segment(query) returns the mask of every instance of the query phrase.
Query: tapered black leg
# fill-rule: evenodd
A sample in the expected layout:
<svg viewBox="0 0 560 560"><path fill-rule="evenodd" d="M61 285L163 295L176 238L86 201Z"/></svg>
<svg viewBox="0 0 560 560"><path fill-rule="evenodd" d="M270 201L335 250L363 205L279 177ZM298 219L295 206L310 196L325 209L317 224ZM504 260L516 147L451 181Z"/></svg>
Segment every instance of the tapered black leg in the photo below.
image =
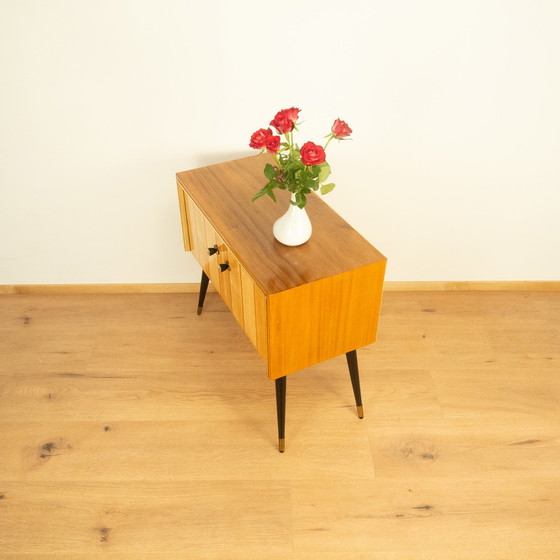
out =
<svg viewBox="0 0 560 560"><path fill-rule="evenodd" d="M282 454L285 449L285 420L286 398L286 376L284 376L275 380L276 388L276 398L277 410L278 428L279 450Z"/></svg>
<svg viewBox="0 0 560 560"><path fill-rule="evenodd" d="M201 314L205 298L209 282L209 278L203 270L202 272L200 288L198 305L197 314L199 315Z"/></svg>
<svg viewBox="0 0 560 560"><path fill-rule="evenodd" d="M359 375L357 356L357 352L358 351L354 350L347 353L346 356L349 370L354 394L357 408L358 417L363 419L363 409L361 395Z"/></svg>

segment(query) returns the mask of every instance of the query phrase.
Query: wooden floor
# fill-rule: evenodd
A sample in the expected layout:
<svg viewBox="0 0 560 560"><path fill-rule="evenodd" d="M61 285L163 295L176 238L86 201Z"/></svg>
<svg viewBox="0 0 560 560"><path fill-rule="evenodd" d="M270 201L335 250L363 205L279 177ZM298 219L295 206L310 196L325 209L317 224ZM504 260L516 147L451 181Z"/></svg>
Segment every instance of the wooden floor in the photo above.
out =
<svg viewBox="0 0 560 560"><path fill-rule="evenodd" d="M560 292L391 292L385 294L378 343L359 351L365 419L357 419L345 358L340 357L288 377L286 454L277 452L274 383L267 379L262 361L215 292L208 295L204 313L197 317L195 294L33 295L0 295L0 558L249 560L253 559L522 560L560 558Z"/></svg>

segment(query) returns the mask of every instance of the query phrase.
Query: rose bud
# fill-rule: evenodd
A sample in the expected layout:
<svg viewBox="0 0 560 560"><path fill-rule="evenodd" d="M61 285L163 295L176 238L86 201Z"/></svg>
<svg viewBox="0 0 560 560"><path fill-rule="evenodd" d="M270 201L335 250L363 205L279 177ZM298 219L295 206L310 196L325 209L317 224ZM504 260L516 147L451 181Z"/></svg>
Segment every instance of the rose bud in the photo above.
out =
<svg viewBox="0 0 560 560"><path fill-rule="evenodd" d="M335 138L340 139L347 137L352 133L352 130L345 121L341 120L337 118L334 122L331 131Z"/></svg>

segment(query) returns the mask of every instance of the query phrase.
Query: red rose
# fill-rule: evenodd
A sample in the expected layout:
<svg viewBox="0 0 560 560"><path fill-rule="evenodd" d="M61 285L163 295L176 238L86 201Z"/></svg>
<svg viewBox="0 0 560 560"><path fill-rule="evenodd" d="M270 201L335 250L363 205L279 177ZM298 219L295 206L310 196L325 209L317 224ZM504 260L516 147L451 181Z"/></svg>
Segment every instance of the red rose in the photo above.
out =
<svg viewBox="0 0 560 560"><path fill-rule="evenodd" d="M308 141L301 147L300 151L302 162L307 166L312 166L320 164L326 161L326 157L325 152L322 146L317 145L310 141Z"/></svg>
<svg viewBox="0 0 560 560"><path fill-rule="evenodd" d="M299 108L291 107L293 108L283 110L283 111L294 123L297 121L299 114L300 110Z"/></svg>
<svg viewBox="0 0 560 560"><path fill-rule="evenodd" d="M278 112L275 117L269 124L275 127L279 134L285 134L292 131L294 127L295 121L297 120L300 109L293 107L289 109L284 109Z"/></svg>
<svg viewBox="0 0 560 560"><path fill-rule="evenodd" d="M260 149L264 148L268 137L272 136L272 132L270 128L268 129L261 129L252 134L249 145L251 148Z"/></svg>
<svg viewBox="0 0 560 560"><path fill-rule="evenodd" d="M332 126L331 131L334 136L339 139L349 136L352 132L352 130L345 121L338 119L337 118Z"/></svg>
<svg viewBox="0 0 560 560"><path fill-rule="evenodd" d="M265 144L267 151L273 154L277 153L278 150L280 146L280 142L281 140L280 136L277 136L271 135L266 138L266 140Z"/></svg>

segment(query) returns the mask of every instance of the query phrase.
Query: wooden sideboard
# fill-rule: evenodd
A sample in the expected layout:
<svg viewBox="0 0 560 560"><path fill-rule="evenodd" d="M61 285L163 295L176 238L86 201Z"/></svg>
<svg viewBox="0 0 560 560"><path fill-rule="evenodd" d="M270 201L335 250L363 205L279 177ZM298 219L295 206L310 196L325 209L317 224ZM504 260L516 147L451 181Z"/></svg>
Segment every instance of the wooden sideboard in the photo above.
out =
<svg viewBox="0 0 560 560"><path fill-rule="evenodd" d="M279 446L280 451L284 451L286 376L339 355L346 353L359 416L363 416L356 349L375 342L387 259L315 194L308 195L307 211L313 227L312 237L306 244L296 247L283 246L272 235L272 224L289 206L289 192L277 191L277 204L267 197L252 202L252 197L264 185L263 167L271 158L264 154L177 173L177 181L185 250L191 251L202 268L202 275L198 314L202 311L206 289L210 280L264 361L270 379L276 382Z"/></svg>

